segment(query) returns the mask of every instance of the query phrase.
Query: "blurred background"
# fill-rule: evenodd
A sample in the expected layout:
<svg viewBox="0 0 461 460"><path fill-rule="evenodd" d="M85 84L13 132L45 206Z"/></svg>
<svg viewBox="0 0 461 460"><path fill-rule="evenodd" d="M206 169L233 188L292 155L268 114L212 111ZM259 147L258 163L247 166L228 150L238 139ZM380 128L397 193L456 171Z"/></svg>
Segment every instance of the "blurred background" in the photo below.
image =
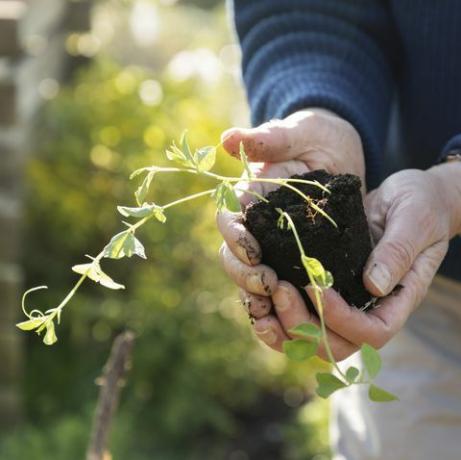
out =
<svg viewBox="0 0 461 460"><path fill-rule="evenodd" d="M83 254L96 254L121 226L115 204L133 205L135 182L127 180L131 170L151 164L164 164L164 149L187 128L192 146L218 144L221 131L233 125L248 125L248 111L240 82L239 53L222 0L107 0L93 1L33 0L0 0L0 401L0 460L79 460L85 457L98 390L94 380L100 375L116 333L129 328L137 334L132 366L109 441L113 459L148 460L327 460L327 405L313 397L313 371L318 362L297 365L263 347L252 336L249 323L233 288L221 272L216 255L221 240L214 226L214 203L206 199L169 211L167 224L151 223L139 235L147 250L148 260L104 261L105 270L128 289L114 292L87 282L64 312L57 345L47 348L35 334L18 332L13 324L21 319L20 294L25 288L48 284L49 290L36 293L28 300L44 309L55 307L77 279L69 267L84 262ZM204 189L197 177L171 176L156 179L151 192L159 204ZM220 152L217 168L223 173L240 174L240 164Z"/></svg>

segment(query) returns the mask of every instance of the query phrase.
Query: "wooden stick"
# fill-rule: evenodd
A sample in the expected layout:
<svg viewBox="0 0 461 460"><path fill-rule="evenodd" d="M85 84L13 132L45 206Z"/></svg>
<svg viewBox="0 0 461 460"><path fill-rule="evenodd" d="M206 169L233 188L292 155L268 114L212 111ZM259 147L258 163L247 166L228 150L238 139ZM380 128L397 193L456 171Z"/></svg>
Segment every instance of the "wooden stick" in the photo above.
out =
<svg viewBox="0 0 461 460"><path fill-rule="evenodd" d="M103 370L103 375L97 379L96 383L101 385L91 433L91 436L86 458L88 460L110 460L111 456L107 448L107 442L112 420L117 408L121 388L124 384L126 374L130 367L131 363L131 356L134 340L134 334L128 331L118 335L115 339L112 346L109 358Z"/></svg>

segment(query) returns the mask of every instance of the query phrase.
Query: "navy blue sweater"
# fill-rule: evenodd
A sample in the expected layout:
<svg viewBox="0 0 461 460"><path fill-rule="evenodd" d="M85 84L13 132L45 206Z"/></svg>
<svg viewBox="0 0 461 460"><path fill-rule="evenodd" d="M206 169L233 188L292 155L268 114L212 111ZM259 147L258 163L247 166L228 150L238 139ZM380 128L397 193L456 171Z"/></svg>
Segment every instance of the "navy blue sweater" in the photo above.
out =
<svg viewBox="0 0 461 460"><path fill-rule="evenodd" d="M461 30L461 0L232 0L231 5L242 50L243 76L251 109L253 125L257 125L272 118L282 118L297 110L315 106L329 109L351 122L360 133L365 152L368 188L376 187L387 174L402 168L427 168L435 163L440 152L447 148L461 148ZM451 241L449 253L440 271L448 276L461 280L461 243L459 237Z"/></svg>

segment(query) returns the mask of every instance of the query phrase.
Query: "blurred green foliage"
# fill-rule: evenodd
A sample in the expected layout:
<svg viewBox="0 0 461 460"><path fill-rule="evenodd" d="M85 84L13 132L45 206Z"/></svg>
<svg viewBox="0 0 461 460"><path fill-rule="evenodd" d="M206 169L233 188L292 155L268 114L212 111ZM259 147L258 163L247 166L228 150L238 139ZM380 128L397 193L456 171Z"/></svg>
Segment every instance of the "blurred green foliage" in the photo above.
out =
<svg viewBox="0 0 461 460"><path fill-rule="evenodd" d="M115 422L111 444L114 459L147 460L241 459L290 460L329 459L326 435L327 408L324 403L307 404L313 384L313 365L297 365L257 344L233 288L219 268L216 255L221 241L214 223L214 203L206 198L169 211L167 224L151 223L137 235L146 247L148 260L105 261L102 268L117 281L126 285L126 291L111 292L88 281L64 312L62 324L58 328L59 341L53 348L43 346L39 337L27 335L24 387L27 424L0 439L0 459L80 460L84 455L97 393L95 382L107 357L114 335L127 327L137 333L133 365ZM44 309L55 306L76 279L69 267L85 261L84 254L96 254L121 225L115 205L133 205L135 184L127 180L131 171L144 165L165 163L164 150L187 127L192 146L218 144L221 132L232 124L229 117L236 95L230 78L212 86L197 76L176 81L165 72L150 71L136 66L123 66L106 57L97 57L89 68L83 70L70 87L63 88L42 114L38 128L35 157L28 167L24 257L27 287L46 283L51 289L33 294L30 300ZM155 176L150 198L161 204L201 190L208 186L194 176ZM218 170L227 174L240 174L240 163L221 152L218 156Z"/></svg>

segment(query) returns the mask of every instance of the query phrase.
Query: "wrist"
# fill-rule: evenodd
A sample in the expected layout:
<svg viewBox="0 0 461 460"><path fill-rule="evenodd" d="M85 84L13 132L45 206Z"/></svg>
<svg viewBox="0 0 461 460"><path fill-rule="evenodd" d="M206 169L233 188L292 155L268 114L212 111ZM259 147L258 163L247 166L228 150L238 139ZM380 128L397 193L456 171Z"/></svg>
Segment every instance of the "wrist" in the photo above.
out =
<svg viewBox="0 0 461 460"><path fill-rule="evenodd" d="M438 180L440 186L443 191L443 197L449 213L449 226L450 238L455 236L461 234L461 161L455 161L435 165L426 171Z"/></svg>

